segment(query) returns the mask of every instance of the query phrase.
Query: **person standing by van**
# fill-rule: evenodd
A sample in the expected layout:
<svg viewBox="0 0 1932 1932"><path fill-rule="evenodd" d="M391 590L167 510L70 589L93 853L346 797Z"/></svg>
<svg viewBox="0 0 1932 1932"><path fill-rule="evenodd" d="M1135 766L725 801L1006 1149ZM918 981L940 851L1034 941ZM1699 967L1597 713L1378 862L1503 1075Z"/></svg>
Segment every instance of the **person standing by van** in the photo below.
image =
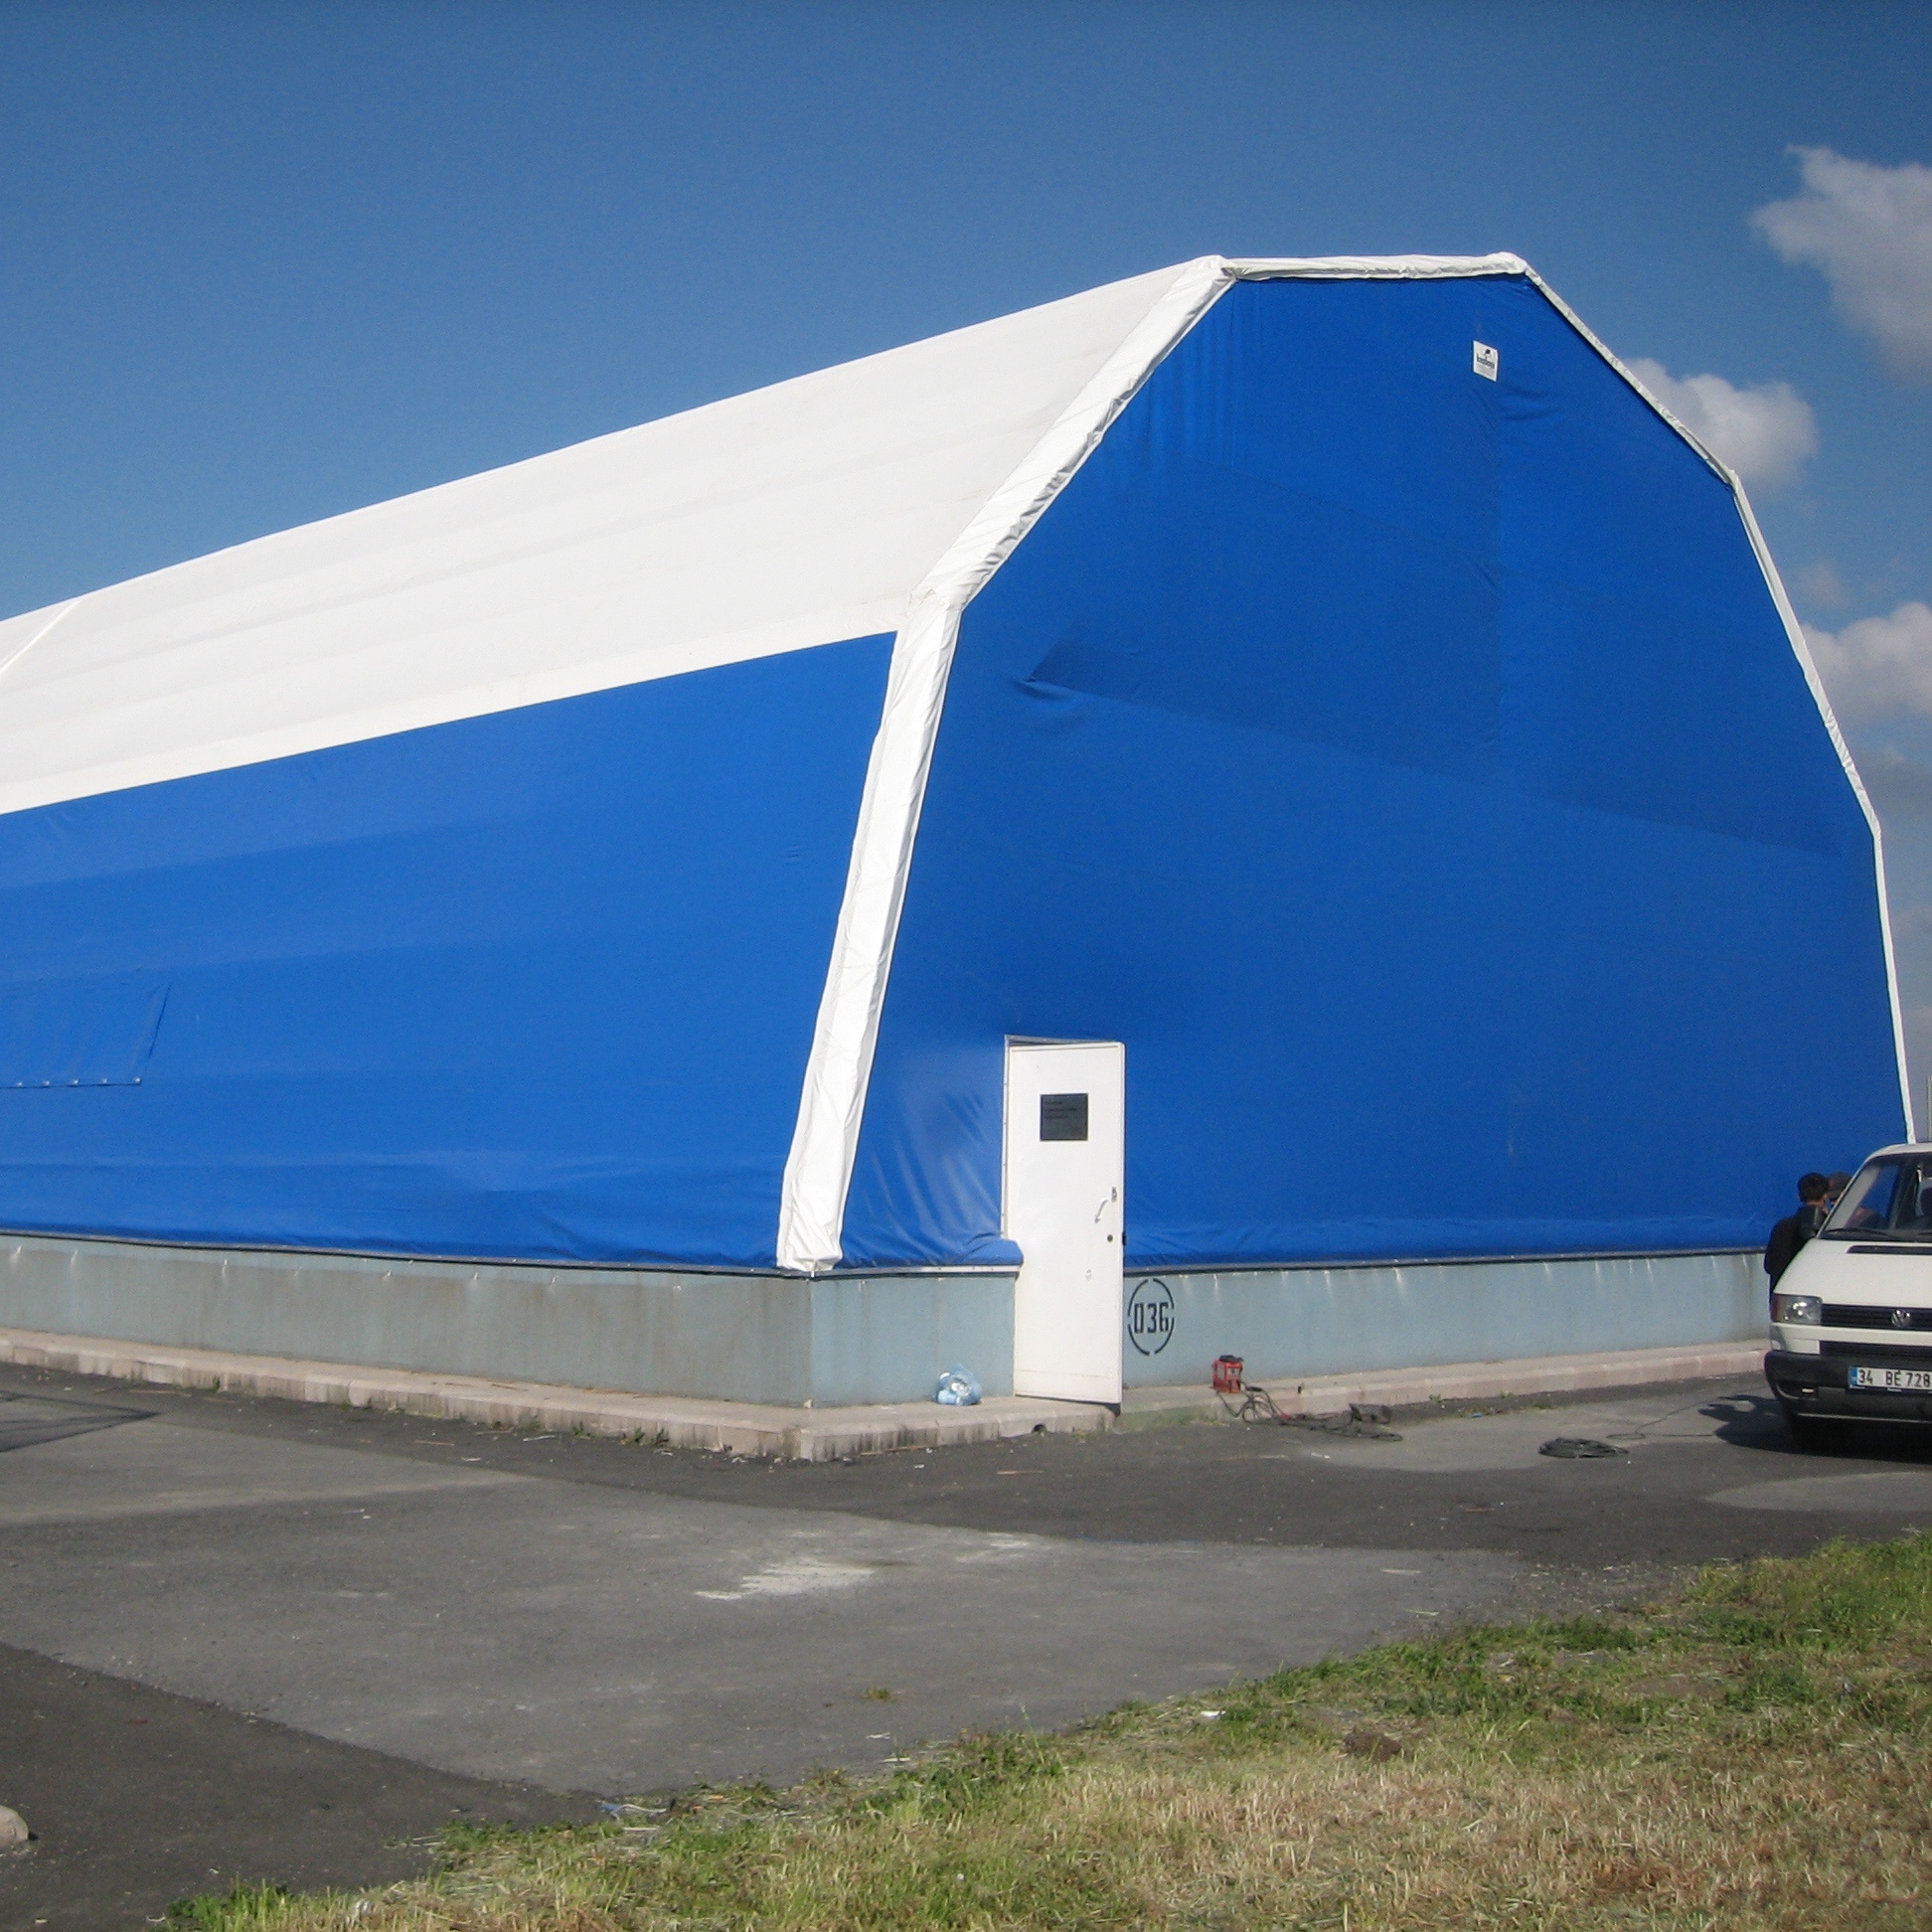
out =
<svg viewBox="0 0 1932 1932"><path fill-rule="evenodd" d="M1806 1174L1798 1181L1799 1210L1775 1223L1764 1252L1763 1265L1773 1288L1807 1240L1817 1233L1825 1218L1830 1183L1825 1175L1815 1172Z"/></svg>

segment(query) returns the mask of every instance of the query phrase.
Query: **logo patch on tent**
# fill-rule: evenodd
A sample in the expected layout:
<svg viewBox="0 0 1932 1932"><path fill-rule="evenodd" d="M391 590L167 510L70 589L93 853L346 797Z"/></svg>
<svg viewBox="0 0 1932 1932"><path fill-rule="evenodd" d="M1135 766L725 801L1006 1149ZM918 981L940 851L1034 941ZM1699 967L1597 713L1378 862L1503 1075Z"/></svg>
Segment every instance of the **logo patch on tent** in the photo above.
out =
<svg viewBox="0 0 1932 1932"><path fill-rule="evenodd" d="M1500 358L1498 348L1476 340L1473 344L1473 373L1492 381L1498 380Z"/></svg>

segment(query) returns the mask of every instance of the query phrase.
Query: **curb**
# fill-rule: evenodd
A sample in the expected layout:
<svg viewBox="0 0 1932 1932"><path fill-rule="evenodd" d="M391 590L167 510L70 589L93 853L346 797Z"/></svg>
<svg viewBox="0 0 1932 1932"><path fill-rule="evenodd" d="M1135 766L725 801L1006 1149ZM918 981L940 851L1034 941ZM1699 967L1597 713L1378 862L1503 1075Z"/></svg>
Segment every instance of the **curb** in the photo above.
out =
<svg viewBox="0 0 1932 1932"><path fill-rule="evenodd" d="M675 1447L816 1462L903 1448L953 1446L1043 1432L1089 1432L1229 1419L1231 1409L1210 1391L1196 1385L1127 1389L1119 1414L1099 1404L998 1395L961 1410L926 1401L820 1409L578 1388L0 1329L0 1362L121 1380L396 1411L482 1424L654 1440ZM1766 1342L1539 1358L1269 1380L1266 1385L1283 1412L1292 1415L1332 1414L1358 1402L1407 1406L1505 1396L1618 1388L1760 1373Z"/></svg>
<svg viewBox="0 0 1932 1932"><path fill-rule="evenodd" d="M1023 1397L991 1397L963 1410L926 1402L819 1409L608 1391L66 1336L0 1328L0 1362L121 1380L402 1412L482 1424L654 1440L669 1446L815 1462L885 1450L981 1442L1032 1433L1104 1429L1114 1425L1113 1411L1100 1405Z"/></svg>

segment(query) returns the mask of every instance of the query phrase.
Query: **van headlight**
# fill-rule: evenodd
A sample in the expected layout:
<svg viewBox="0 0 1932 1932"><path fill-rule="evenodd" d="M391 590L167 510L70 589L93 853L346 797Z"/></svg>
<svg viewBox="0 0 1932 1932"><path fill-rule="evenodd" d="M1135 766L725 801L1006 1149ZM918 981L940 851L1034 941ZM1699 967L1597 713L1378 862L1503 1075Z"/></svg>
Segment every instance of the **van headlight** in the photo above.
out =
<svg viewBox="0 0 1932 1932"><path fill-rule="evenodd" d="M1819 1325L1823 1319L1822 1301L1816 1296L1779 1294L1774 1297L1774 1320L1780 1324Z"/></svg>

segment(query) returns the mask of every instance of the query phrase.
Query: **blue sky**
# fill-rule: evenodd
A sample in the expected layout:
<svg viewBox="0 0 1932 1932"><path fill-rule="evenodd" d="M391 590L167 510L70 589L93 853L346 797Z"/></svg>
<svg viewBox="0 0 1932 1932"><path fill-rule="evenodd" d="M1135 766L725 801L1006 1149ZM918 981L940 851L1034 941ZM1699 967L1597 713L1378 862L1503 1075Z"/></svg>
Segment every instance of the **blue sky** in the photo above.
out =
<svg viewBox="0 0 1932 1932"><path fill-rule="evenodd" d="M1515 250L1530 258L1621 355L1648 359L1681 404L1741 441L1768 537L1820 646L1888 826L1903 983L1921 1080L1932 1071L1932 9L1922 5L1505 5L1002 4L417 5L0 6L0 615L196 554L1193 254Z"/></svg>

